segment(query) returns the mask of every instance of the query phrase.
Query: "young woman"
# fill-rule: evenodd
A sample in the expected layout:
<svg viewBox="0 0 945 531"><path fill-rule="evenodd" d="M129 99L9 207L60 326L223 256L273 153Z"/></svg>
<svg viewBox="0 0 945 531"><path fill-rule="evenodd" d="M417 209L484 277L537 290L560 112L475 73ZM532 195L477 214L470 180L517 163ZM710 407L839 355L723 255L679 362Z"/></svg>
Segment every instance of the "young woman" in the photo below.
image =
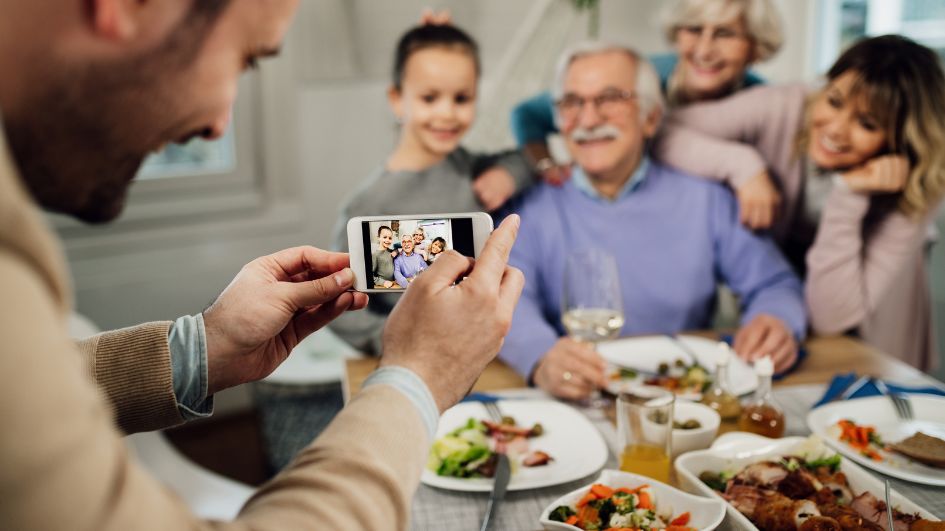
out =
<svg viewBox="0 0 945 531"><path fill-rule="evenodd" d="M373 173L342 209L336 232L335 249L347 250L347 239L344 228L349 217L363 215L402 215L430 213L430 204L442 212L497 211L513 194L533 184L532 172L524 158L518 151L490 154L472 153L459 144L472 125L476 114L477 85L480 73L477 45L470 36L454 25L428 25L416 26L401 37L395 52L392 82L387 94L390 107L400 128L399 141L385 163ZM362 351L377 351L384 320L396 301L396 297L372 297L368 312L351 313L334 322L332 329Z"/></svg>
<svg viewBox="0 0 945 531"><path fill-rule="evenodd" d="M771 0L678 0L665 7L663 25L667 41L671 43L676 53L649 57L660 76L663 90L671 106L723 97L741 89L763 83L762 79L748 70L753 63L767 60L780 49L783 39L780 16ZM544 178L551 182L562 182L569 170L556 164L551 157L547 144L547 136L558 131L554 116L554 98L549 91L522 102L511 113L511 125L514 135Z"/></svg>
<svg viewBox="0 0 945 531"><path fill-rule="evenodd" d="M925 258L928 226L945 191L945 78L939 58L929 49L901 36L882 36L861 41L842 54L828 72L826 86L816 90L800 85L760 87L720 100L674 110L655 148L655 156L690 173L726 180L734 186L758 176L772 176L784 199L775 219L763 220L800 273L806 272L806 298L814 331L828 335L854 330L871 343L923 370L936 363Z"/></svg>

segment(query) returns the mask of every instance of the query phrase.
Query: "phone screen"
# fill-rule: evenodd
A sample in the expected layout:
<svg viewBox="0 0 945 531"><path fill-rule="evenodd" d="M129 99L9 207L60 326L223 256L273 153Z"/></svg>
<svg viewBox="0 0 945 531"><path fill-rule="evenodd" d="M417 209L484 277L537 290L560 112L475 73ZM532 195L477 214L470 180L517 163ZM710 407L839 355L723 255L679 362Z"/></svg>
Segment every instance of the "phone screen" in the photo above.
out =
<svg viewBox="0 0 945 531"><path fill-rule="evenodd" d="M467 217L433 219L400 219L362 222L362 240L364 249L365 267L370 287L377 289L402 290L434 263L438 256L447 250L455 250L466 256L474 256L473 219Z"/></svg>

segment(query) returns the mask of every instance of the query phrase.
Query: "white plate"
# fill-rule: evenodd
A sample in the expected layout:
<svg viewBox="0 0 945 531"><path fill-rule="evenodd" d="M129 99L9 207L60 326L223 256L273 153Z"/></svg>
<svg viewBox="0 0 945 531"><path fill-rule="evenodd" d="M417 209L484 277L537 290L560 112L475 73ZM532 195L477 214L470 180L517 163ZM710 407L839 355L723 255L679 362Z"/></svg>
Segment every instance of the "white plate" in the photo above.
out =
<svg viewBox="0 0 945 531"><path fill-rule="evenodd" d="M752 463L778 458L790 454L797 445L806 439L801 437L793 437L778 439L771 439L753 434L741 432L732 432L719 437L710 449L690 452L676 459L675 468L683 487L687 490L722 499L718 493L703 483L698 477L702 472L709 471L718 473L725 470L736 471ZM841 470L846 476L855 496L867 490L882 500L884 492L884 483L849 459L841 459ZM938 521L937 517L891 489L890 498L892 505L901 511L909 513L919 513L923 518ZM750 520L731 505L726 502L728 514L736 526L742 529L757 530Z"/></svg>
<svg viewBox="0 0 945 531"><path fill-rule="evenodd" d="M597 429L576 409L553 400L500 400L498 404L503 414L513 417L518 425L531 427L534 423L541 423L544 430L544 435L529 439L529 449L545 451L554 459L546 465L537 467L519 467L512 477L508 487L509 491L539 488L574 481L585 477L601 469L607 460L608 450L604 441ZM436 437L441 437L466 423L469 418L488 419L484 405L477 402L459 403L445 412L440 419ZM439 476L425 468L421 477L422 483L435 487L451 490L478 492L488 492L492 490L493 480L489 478L460 478Z"/></svg>
<svg viewBox="0 0 945 531"><path fill-rule="evenodd" d="M887 443L898 442L920 431L945 440L945 397L909 395L915 419L908 421L898 419L891 401L885 396L870 397L831 403L812 410L807 416L807 424L810 430L844 455L862 465L887 475L909 481L930 485L945 486L945 469L930 467L895 452L879 451L885 460L878 462L861 455L846 443L840 441L830 428L843 419L849 419L858 424L873 426L882 440Z"/></svg>
<svg viewBox="0 0 945 531"><path fill-rule="evenodd" d="M695 355L695 359L671 338L667 336L649 336L625 338L598 344L598 351L607 362L618 367L633 369L656 374L661 363L672 364L681 358L688 366L696 362L712 374L715 370L718 347L718 341L695 336L680 335L676 337ZM758 387L757 377L752 367L739 358L733 356L729 366L729 380L733 393L740 395L751 393ZM616 394L620 391L619 386L625 383L636 384L646 378L642 376L638 380L617 380L609 389ZM702 394L688 393L678 395L683 398L698 400Z"/></svg>
<svg viewBox="0 0 945 531"><path fill-rule="evenodd" d="M658 514L670 513L675 517L684 512L690 512L690 523L686 525L705 531L715 529L725 517L725 505L722 501L692 495L648 477L616 470L602 470L601 475L593 483L571 492L556 500L543 511L539 520L547 531L556 531L579 530L576 526L550 520L549 515L557 506L566 505L573 507L588 491L592 484L602 484L614 488L626 487L633 488L645 484L649 485L652 490Z"/></svg>

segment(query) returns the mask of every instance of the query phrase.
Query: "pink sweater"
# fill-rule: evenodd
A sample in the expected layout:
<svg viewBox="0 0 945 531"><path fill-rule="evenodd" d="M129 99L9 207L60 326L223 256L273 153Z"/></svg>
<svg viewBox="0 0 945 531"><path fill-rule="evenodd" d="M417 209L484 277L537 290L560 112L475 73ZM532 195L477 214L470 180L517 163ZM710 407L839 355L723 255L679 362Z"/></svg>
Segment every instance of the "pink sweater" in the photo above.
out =
<svg viewBox="0 0 945 531"><path fill-rule="evenodd" d="M874 346L924 371L938 363L932 326L928 279L925 265L926 231L935 209L915 221L896 211L875 220L866 221L871 204L869 196L848 190L845 186L834 186L824 205L815 237L801 246L807 266L805 293L813 330L820 334L837 334L853 329ZM795 241L808 173L805 157L795 151L795 137L803 125L805 105L811 87L799 84L750 88L725 99L674 109L653 148L656 158L690 173L735 184L743 182L766 168L783 192L782 210L771 231L783 249L790 235Z"/></svg>

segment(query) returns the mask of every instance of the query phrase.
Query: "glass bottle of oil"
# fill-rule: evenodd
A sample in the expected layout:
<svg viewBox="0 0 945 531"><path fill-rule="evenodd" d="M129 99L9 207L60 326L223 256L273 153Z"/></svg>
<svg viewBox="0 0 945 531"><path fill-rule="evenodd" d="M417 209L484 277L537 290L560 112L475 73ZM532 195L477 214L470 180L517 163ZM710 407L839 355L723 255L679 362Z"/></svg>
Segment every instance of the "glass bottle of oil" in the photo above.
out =
<svg viewBox="0 0 945 531"><path fill-rule="evenodd" d="M739 422L739 430L749 432L772 438L779 438L783 436L785 429L785 421L783 411L774 401L771 390L771 386L773 371L773 361L767 356L756 361L754 366L758 379L758 387L754 396L744 407Z"/></svg>
<svg viewBox="0 0 945 531"><path fill-rule="evenodd" d="M716 359L716 366L712 382L707 390L703 394L701 402L717 411L723 421L737 422L742 408L737 397L731 390L729 379L729 367L732 354L731 349L726 343L720 341Z"/></svg>

